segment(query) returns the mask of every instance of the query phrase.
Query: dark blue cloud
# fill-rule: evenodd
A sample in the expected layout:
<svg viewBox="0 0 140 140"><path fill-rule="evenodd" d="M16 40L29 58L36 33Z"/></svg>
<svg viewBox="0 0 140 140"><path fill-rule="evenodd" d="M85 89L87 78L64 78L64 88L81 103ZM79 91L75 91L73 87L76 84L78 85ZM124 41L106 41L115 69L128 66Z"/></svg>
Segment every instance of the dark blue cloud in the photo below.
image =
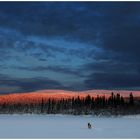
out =
<svg viewBox="0 0 140 140"><path fill-rule="evenodd" d="M1 93L6 92L4 93L19 91L19 92L30 91L41 89L47 89L51 88L75 90L83 90L95 88L136 88L140 87L139 83L140 69L139 61L140 43L139 39L140 29L140 2L0 2L0 73L2 77L0 80L1 86ZM4 74L7 77L3 78Z"/></svg>
<svg viewBox="0 0 140 140"><path fill-rule="evenodd" d="M140 89L139 87L140 79L140 74L126 73L105 73L107 72L102 73L98 72L100 73L95 73L91 74L87 80L85 80L85 84L87 85L87 88L92 89L94 88L99 89L132 89L130 90Z"/></svg>
<svg viewBox="0 0 140 140"><path fill-rule="evenodd" d="M60 84L62 83L57 82L57 81L46 78L41 77L31 78L19 78L11 77L7 75L0 75L1 80L0 81L0 93L10 93L8 92L12 93L19 92L17 93L24 92L29 92L38 90L47 89L51 89L49 88L55 89L59 88L66 89L66 87L62 87L64 86Z"/></svg>

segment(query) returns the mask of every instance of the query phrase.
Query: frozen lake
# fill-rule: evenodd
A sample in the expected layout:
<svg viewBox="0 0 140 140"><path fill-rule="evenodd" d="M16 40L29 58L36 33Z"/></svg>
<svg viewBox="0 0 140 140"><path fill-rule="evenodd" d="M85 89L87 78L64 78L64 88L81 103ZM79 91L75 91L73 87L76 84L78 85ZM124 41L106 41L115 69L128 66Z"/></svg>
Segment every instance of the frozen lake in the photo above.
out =
<svg viewBox="0 0 140 140"><path fill-rule="evenodd" d="M99 118L91 116L81 116L53 115L0 115L0 138L140 138L140 116L129 116L121 117ZM88 130L87 126L88 121L89 122L92 124L93 128Z"/></svg>

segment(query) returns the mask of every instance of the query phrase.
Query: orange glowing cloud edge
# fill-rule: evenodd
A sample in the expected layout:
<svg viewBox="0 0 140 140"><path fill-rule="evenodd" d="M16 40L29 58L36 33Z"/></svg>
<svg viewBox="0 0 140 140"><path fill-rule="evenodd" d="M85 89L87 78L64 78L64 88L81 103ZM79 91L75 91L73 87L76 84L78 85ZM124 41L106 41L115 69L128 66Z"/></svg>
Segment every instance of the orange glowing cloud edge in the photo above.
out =
<svg viewBox="0 0 140 140"><path fill-rule="evenodd" d="M70 98L77 97L79 96L80 98L85 97L88 95L95 98L96 98L98 94L98 96L105 96L107 99L111 94L113 92L115 94L119 93L122 96L126 98L130 96L128 95L132 92L134 97L140 98L140 91L121 90L95 90L79 91L75 91L59 90L41 90L33 92L19 93L15 93L4 95L0 95L0 103L4 103L2 102L9 103L13 103L17 102L21 103L38 102L42 100L42 97L44 100L48 100L50 98L58 100L63 98L66 99Z"/></svg>

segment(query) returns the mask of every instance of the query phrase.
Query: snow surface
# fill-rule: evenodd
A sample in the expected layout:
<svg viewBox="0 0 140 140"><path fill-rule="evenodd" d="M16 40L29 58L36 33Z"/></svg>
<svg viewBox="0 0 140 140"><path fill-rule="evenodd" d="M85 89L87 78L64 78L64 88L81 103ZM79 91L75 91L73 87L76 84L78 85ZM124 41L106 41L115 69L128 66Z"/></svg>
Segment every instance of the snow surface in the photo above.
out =
<svg viewBox="0 0 140 140"><path fill-rule="evenodd" d="M61 115L0 115L0 138L140 138L140 116L134 116L114 117L108 117L110 118L104 117L83 116ZM87 124L89 121L92 125L92 129L87 129Z"/></svg>

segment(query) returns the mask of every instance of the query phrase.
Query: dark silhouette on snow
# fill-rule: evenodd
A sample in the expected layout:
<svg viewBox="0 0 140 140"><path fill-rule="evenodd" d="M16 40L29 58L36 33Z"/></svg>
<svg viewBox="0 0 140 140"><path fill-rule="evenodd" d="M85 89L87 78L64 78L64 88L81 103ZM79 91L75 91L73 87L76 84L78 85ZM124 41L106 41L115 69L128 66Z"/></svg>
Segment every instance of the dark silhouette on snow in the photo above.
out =
<svg viewBox="0 0 140 140"><path fill-rule="evenodd" d="M90 123L88 123L88 129L91 129L92 127Z"/></svg>

